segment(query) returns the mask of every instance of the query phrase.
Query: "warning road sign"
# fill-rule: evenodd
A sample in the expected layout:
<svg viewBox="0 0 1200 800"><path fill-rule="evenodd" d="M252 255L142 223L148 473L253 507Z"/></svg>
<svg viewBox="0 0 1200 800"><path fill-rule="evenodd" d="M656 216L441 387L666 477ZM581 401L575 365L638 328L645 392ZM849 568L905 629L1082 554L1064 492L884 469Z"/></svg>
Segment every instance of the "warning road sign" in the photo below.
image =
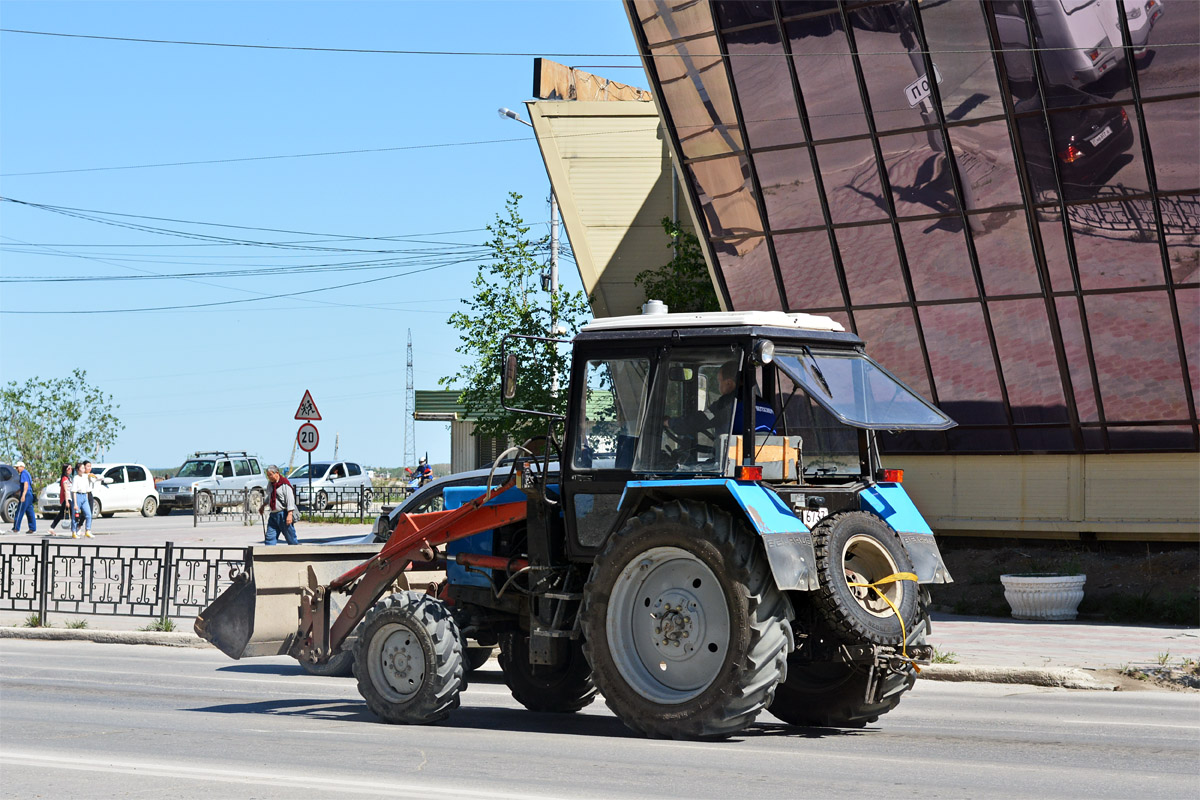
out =
<svg viewBox="0 0 1200 800"><path fill-rule="evenodd" d="M319 443L319 433L315 425L310 422L306 422L298 429L297 436L297 442L299 447L304 451L310 453L316 449Z"/></svg>
<svg viewBox="0 0 1200 800"><path fill-rule="evenodd" d="M310 391L306 390L295 415L294 419L299 420L321 420L322 417L311 395Z"/></svg>

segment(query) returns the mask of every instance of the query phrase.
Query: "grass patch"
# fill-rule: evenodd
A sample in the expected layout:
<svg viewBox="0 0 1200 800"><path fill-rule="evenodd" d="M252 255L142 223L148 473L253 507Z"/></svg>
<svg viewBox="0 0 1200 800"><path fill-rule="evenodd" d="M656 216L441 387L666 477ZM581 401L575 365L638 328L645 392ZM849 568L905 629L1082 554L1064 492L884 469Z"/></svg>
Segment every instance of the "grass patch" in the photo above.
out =
<svg viewBox="0 0 1200 800"><path fill-rule="evenodd" d="M38 613L31 613L26 618L23 624L24 627L35 628L46 627L50 627L52 626L43 624L43 620Z"/></svg>
<svg viewBox="0 0 1200 800"><path fill-rule="evenodd" d="M171 632L176 630L176 626L173 620L169 618L158 619L147 625L139 628L140 631L155 632Z"/></svg>
<svg viewBox="0 0 1200 800"><path fill-rule="evenodd" d="M959 663L956 652L950 651L942 651L934 647L931 662L939 664L955 664Z"/></svg>
<svg viewBox="0 0 1200 800"><path fill-rule="evenodd" d="M85 629L89 627L89 622L85 619L78 619L76 620L71 620L66 623L65 627L69 629Z"/></svg>

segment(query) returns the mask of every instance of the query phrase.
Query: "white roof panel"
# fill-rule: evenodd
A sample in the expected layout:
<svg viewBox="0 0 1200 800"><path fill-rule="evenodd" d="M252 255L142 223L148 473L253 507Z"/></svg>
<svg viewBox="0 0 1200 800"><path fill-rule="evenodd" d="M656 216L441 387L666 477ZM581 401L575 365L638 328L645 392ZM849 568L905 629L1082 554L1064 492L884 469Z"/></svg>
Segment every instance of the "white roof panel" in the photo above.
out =
<svg viewBox="0 0 1200 800"><path fill-rule="evenodd" d="M804 330L844 332L842 325L829 317L778 311L737 311L729 312L644 314L597 319L582 327L583 331L656 328L761 326Z"/></svg>

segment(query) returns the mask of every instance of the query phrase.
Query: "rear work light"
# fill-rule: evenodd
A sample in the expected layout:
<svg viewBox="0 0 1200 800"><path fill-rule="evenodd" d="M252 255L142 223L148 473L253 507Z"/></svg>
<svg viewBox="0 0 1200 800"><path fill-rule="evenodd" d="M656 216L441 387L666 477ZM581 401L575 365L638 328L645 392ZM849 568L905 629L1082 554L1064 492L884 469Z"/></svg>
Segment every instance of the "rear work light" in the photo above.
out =
<svg viewBox="0 0 1200 800"><path fill-rule="evenodd" d="M1059 153L1060 158L1066 163L1072 163L1082 158L1084 153L1072 143L1067 148Z"/></svg>
<svg viewBox="0 0 1200 800"><path fill-rule="evenodd" d="M881 469L878 474L879 482L902 483L904 471L901 469Z"/></svg>
<svg viewBox="0 0 1200 800"><path fill-rule="evenodd" d="M763 471L761 466L743 466L737 466L735 477L739 480L762 480Z"/></svg>

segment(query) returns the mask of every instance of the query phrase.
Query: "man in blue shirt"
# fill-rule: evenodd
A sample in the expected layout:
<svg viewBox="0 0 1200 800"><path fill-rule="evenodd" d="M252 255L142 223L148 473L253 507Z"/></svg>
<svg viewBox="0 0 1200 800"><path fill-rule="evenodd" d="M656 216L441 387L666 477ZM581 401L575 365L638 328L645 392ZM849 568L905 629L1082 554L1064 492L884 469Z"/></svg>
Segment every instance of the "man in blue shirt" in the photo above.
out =
<svg viewBox="0 0 1200 800"><path fill-rule="evenodd" d="M19 474L19 504L14 523L13 533L20 533L20 525L23 517L27 516L29 521L29 533L36 533L36 517L33 511L33 506L35 498L32 481L30 474L26 469L23 461L17 461L15 465Z"/></svg>

